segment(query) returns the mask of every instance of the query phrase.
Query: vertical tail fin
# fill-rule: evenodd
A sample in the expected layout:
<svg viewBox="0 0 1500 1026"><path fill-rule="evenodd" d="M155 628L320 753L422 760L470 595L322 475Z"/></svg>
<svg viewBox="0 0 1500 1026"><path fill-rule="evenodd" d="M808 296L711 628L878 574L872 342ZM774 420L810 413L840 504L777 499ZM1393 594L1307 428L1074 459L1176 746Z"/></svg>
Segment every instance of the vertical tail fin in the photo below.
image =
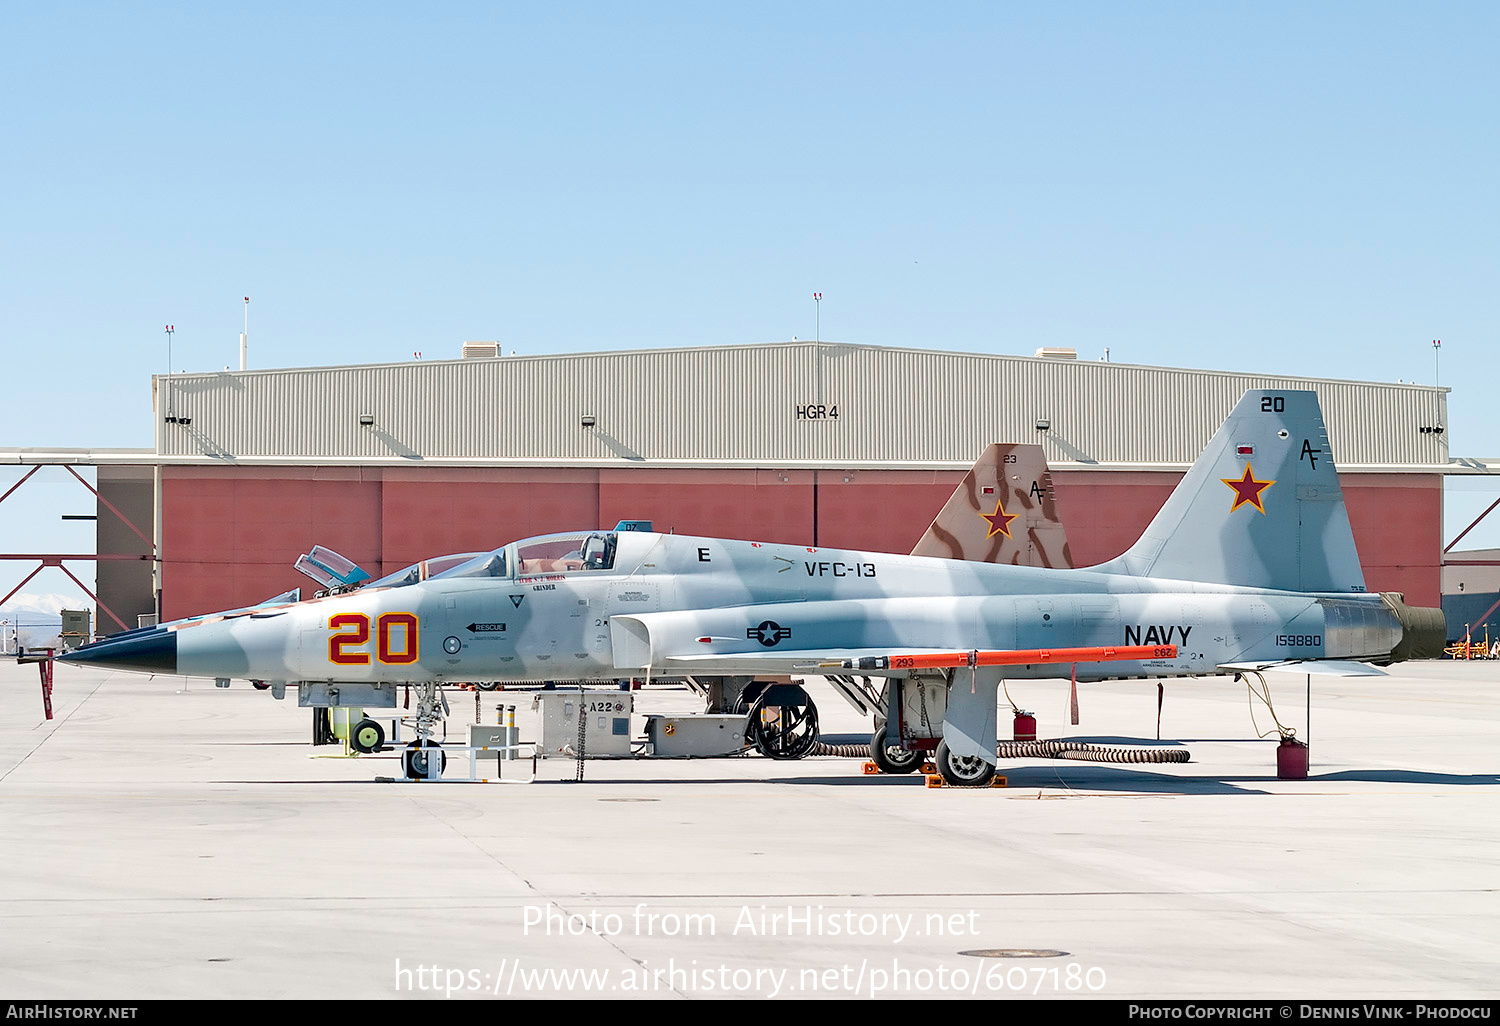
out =
<svg viewBox="0 0 1500 1026"><path fill-rule="evenodd" d="M947 502L914 549L912 555L1055 568L1072 568L1072 561L1062 523L1057 515L1045 455L1040 445L1028 444L1005 445L990 444Z"/></svg>
<svg viewBox="0 0 1500 1026"><path fill-rule="evenodd" d="M1364 592L1365 583L1316 392L1265 389L1247 391L1139 540L1127 553L1095 569L1132 575L1311 592Z"/></svg>

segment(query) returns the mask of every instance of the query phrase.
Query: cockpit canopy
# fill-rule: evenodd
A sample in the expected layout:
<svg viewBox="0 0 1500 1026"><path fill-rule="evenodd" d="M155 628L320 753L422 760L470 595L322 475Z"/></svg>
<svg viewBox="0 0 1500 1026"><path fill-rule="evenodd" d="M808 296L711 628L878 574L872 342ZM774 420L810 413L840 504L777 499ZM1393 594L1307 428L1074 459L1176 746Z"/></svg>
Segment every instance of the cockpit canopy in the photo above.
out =
<svg viewBox="0 0 1500 1026"><path fill-rule="evenodd" d="M508 577L546 575L587 571L613 570L616 550L616 534L610 530L549 535L522 540L489 553L483 553L434 577L449 579L465 577Z"/></svg>
<svg viewBox="0 0 1500 1026"><path fill-rule="evenodd" d="M372 582L365 587L401 587L419 583L466 563L480 555L489 556L489 553L466 552L441 556L416 563Z"/></svg>

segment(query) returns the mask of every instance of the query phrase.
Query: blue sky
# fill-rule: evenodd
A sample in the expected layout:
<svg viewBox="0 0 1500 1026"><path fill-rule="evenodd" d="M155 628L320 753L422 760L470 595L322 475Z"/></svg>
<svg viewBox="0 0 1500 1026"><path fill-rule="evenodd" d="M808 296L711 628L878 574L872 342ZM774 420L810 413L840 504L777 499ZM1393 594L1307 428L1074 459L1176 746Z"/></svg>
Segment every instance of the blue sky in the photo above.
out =
<svg viewBox="0 0 1500 1026"><path fill-rule="evenodd" d="M1492 4L817 4L277 5L8 5L0 15L0 81L7 101L0 155L0 331L11 384L0 412L0 445L150 445L149 374L166 369L164 323L176 324L175 367L204 371L236 364L242 295L252 296L252 367L456 357L463 339L498 339L524 353L763 341L813 335L812 291L822 291L822 337L863 343L1028 354L1041 345L1077 346L1081 357L1247 371L1432 382L1431 338L1442 338L1454 454L1500 456L1500 411L1487 382L1496 331L1499 6ZM0 504L0 532L38 547L91 542L85 528L55 522L55 502L13 506ZM1449 489L1449 536L1500 492L1484 482ZM1500 545L1500 526L1470 539Z"/></svg>

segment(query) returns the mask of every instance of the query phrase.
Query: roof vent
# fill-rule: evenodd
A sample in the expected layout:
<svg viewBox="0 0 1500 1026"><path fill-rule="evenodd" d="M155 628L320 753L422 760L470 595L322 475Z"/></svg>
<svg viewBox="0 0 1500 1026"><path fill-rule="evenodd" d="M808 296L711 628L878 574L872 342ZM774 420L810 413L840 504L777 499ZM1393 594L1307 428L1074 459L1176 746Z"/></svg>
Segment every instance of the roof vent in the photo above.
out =
<svg viewBox="0 0 1500 1026"><path fill-rule="evenodd" d="M1061 360L1077 360L1077 348L1067 347L1040 347L1035 352L1034 357Z"/></svg>
<svg viewBox="0 0 1500 1026"><path fill-rule="evenodd" d="M495 358L500 356L500 344L496 341L468 341L463 344L462 351L462 359L470 359Z"/></svg>

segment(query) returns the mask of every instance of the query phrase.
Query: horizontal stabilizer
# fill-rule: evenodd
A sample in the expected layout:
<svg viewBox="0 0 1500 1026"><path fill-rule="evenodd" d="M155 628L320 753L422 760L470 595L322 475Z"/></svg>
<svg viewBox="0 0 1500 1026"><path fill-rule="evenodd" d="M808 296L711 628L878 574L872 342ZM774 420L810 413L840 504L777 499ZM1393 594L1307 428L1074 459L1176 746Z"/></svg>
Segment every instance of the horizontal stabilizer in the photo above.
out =
<svg viewBox="0 0 1500 1026"><path fill-rule="evenodd" d="M1337 676L1387 676L1386 671L1367 663L1351 660L1280 660L1221 664L1217 669L1222 673L1265 672L1290 672L1298 674Z"/></svg>

